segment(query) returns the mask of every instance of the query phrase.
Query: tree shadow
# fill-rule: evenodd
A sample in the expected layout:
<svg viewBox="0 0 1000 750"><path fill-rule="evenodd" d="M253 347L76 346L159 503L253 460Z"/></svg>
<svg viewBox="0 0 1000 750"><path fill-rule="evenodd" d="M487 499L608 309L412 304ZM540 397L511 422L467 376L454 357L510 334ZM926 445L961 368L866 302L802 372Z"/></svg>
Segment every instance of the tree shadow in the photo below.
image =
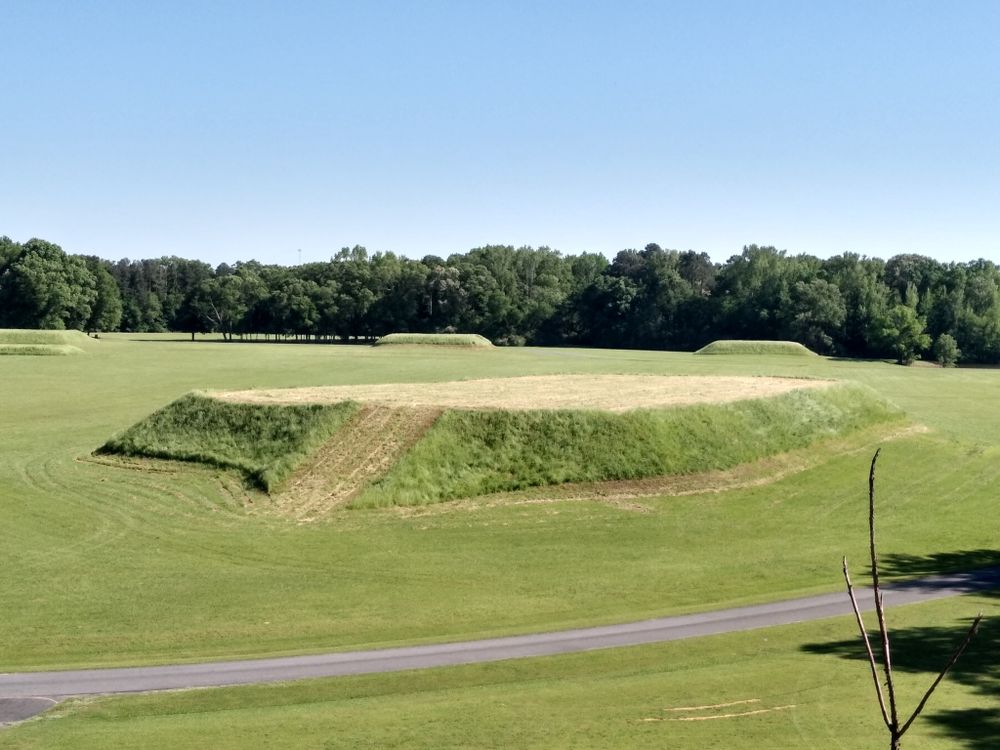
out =
<svg viewBox="0 0 1000 750"><path fill-rule="evenodd" d="M962 550L921 555L890 554L879 558L879 570L882 577L891 578L927 576L945 573L971 571L990 568L1000 568L1000 550L984 548L969 550Z"/></svg>
<svg viewBox="0 0 1000 750"><path fill-rule="evenodd" d="M890 613L890 632L894 672L924 673L928 688L967 633L973 619L971 613L961 624L949 626L924 626L892 629ZM1000 623L986 618L965 652L945 679L968 686L977 694L1000 704ZM1000 746L1000 709L963 708L944 708L936 710L933 697L917 721L932 725L972 750L994 750ZM890 555L879 561L882 575L909 576L933 575L961 570L969 571L1000 567L1000 550L978 549L920 556ZM866 662L867 658L860 638L856 636L845 640L804 645L801 649L808 653L830 655ZM981 579L969 589L982 595L1000 597L1000 577L986 576L991 583L983 584ZM900 713L907 717L916 705L903 705ZM874 629L869 634L877 652L878 634Z"/></svg>

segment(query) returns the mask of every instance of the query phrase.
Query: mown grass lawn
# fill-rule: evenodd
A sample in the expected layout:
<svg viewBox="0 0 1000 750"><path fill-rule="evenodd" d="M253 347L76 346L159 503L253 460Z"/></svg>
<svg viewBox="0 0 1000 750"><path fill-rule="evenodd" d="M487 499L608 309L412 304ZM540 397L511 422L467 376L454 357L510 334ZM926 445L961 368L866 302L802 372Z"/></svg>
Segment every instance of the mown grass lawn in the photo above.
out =
<svg viewBox="0 0 1000 750"><path fill-rule="evenodd" d="M721 748L743 750L766 748L866 748L887 746L866 664L861 660L852 617L665 644L425 671L71 702L0 735L0 746L11 750L129 748L397 748L438 750L442 748ZM907 750L985 750L996 747L1000 669L995 660L999 629L990 621L904 740ZM899 703L908 716L972 614L981 609L994 619L1000 614L1000 600L989 597L962 598L891 610L889 617L897 635L896 657Z"/></svg>
<svg viewBox="0 0 1000 750"><path fill-rule="evenodd" d="M836 589L840 554L863 559L865 474L873 439L859 436L854 450L776 483L718 494L644 500L649 513L589 502L505 506L422 516L391 511L347 510L326 522L302 526L258 511L268 498L244 491L230 473L186 468L151 473L80 461L111 436L190 390L438 380L557 373L775 374L841 378L865 382L933 431L889 443L882 464L884 550L888 553L916 555L998 549L995 514L1000 444L1000 379L993 370L944 370L813 358L734 356L699 357L678 353L542 349L444 350L168 341L132 341L123 336L105 338L79 357L0 359L0 444L4 445L0 470L0 555L4 561L0 584L0 670L181 661L421 642L609 622Z"/></svg>

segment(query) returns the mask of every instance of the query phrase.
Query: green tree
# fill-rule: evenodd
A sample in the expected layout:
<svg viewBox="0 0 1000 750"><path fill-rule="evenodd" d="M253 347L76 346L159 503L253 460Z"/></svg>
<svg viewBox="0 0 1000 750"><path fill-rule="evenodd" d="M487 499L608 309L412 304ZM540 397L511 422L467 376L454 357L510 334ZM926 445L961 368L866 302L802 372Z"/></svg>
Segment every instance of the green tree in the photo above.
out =
<svg viewBox="0 0 1000 750"><path fill-rule="evenodd" d="M221 332L225 340L232 340L233 334L247 332L248 314L266 294L266 289L257 272L257 264L251 263L239 266L233 272L204 281L200 288L199 308L207 322L213 330Z"/></svg>
<svg viewBox="0 0 1000 750"><path fill-rule="evenodd" d="M97 295L95 278L82 258L67 255L58 245L38 239L32 239L22 245L20 251L0 274L0 311L4 318L3 324L10 327L61 329L86 327Z"/></svg>
<svg viewBox="0 0 1000 750"><path fill-rule="evenodd" d="M789 256L773 247L750 245L744 248L741 255L732 257L719 272L717 288L720 311L719 327L727 334L737 338L783 339L791 337L792 302L792 289L797 281L807 281L817 276L822 263L811 256Z"/></svg>
<svg viewBox="0 0 1000 750"><path fill-rule="evenodd" d="M796 340L805 345L821 353L832 353L834 349L834 341L846 319L846 308L839 289L834 285L817 277L808 282L800 281L795 284L792 292L794 316L791 325Z"/></svg>
<svg viewBox="0 0 1000 750"><path fill-rule="evenodd" d="M87 264L95 280L95 289L96 295L86 327L88 331L117 331L121 322L123 310L121 296L117 283L102 261L94 258L87 260Z"/></svg>
<svg viewBox="0 0 1000 750"><path fill-rule="evenodd" d="M954 367L958 361L962 354L954 337L944 332L938 336L933 345L933 354L936 361L944 367Z"/></svg>
<svg viewBox="0 0 1000 750"><path fill-rule="evenodd" d="M338 310L340 330L337 332L346 339L350 336L371 335L370 329L369 310L376 300L367 250L361 246L350 248L342 248L333 259L333 265L337 291L336 306Z"/></svg>
<svg viewBox="0 0 1000 750"><path fill-rule="evenodd" d="M889 309L888 313L876 324L877 334L885 347L894 354L899 364L908 365L918 358L920 351L927 349L931 343L930 336L925 332L926 324L925 320L919 316L914 308L903 304L898 304Z"/></svg>
<svg viewBox="0 0 1000 750"><path fill-rule="evenodd" d="M823 261L820 277L836 286L844 301L846 314L843 326L835 338L838 351L842 353L855 356L878 356L881 352L882 342L876 332L876 322L884 318L889 307L890 290L882 281L885 263L879 259L866 258L855 253L846 253Z"/></svg>

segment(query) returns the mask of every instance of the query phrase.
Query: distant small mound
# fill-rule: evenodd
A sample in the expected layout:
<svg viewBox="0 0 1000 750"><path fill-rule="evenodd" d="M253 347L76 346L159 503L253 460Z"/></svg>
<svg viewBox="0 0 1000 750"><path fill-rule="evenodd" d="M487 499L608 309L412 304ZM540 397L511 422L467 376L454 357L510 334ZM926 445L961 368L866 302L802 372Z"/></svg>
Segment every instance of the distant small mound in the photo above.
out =
<svg viewBox="0 0 1000 750"><path fill-rule="evenodd" d="M54 347L67 346L76 348L76 353L83 351L78 347L85 347L96 342L80 330L7 329L0 329L0 347L17 346L41 346ZM12 352L7 353L40 353L38 352ZM72 353L70 352L56 352L60 353Z"/></svg>
<svg viewBox="0 0 1000 750"><path fill-rule="evenodd" d="M413 345L479 347L492 347L490 340L478 334L431 334L409 333L393 333L382 337L376 341L375 346L388 345Z"/></svg>
<svg viewBox="0 0 1000 750"><path fill-rule="evenodd" d="M84 354L83 350L75 346L67 345L25 344L10 344L0 343L0 356L62 356L80 354Z"/></svg>
<svg viewBox="0 0 1000 750"><path fill-rule="evenodd" d="M789 341L749 340L717 340L696 351L695 354L723 355L783 355L806 356L819 356L815 353L800 343Z"/></svg>

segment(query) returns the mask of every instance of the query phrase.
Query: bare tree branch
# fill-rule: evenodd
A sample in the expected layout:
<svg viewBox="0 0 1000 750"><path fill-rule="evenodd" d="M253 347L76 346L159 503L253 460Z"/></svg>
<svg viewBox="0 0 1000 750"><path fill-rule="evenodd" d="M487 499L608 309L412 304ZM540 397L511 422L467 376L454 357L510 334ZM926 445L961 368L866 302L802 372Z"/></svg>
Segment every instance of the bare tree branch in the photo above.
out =
<svg viewBox="0 0 1000 750"><path fill-rule="evenodd" d="M877 664L866 629L863 622L853 589L852 583L848 572L847 557L843 558L843 571L848 591L859 628L866 650L883 720L887 727L892 730L878 674Z"/></svg>
<svg viewBox="0 0 1000 750"><path fill-rule="evenodd" d="M843 571L849 595L868 658L883 720L889 730L891 750L900 748L901 738L924 708L933 692L962 655L976 633L983 618L982 612L977 615L969 631L905 724L900 727L895 698L889 634L885 618L883 594L880 587L875 532L875 471L880 449L872 457L869 476L869 533L872 581L876 612L878 619L888 700L888 712L878 673L878 667L868 634L864 625L848 571L847 558L843 558Z"/></svg>
<svg viewBox="0 0 1000 750"><path fill-rule="evenodd" d="M880 454L880 447L873 456L870 467L869 480L869 531L871 566L875 606L879 628L890 715L890 729L898 728L899 724L895 698L889 637L885 616L883 599L880 587L875 531L875 474L876 464Z"/></svg>
<svg viewBox="0 0 1000 750"><path fill-rule="evenodd" d="M963 640L937 678L927 691L911 716L899 731L900 736L905 732L921 712L933 692L948 672L955 664L967 647L976 633L984 615L980 612L975 619L970 629Z"/></svg>

